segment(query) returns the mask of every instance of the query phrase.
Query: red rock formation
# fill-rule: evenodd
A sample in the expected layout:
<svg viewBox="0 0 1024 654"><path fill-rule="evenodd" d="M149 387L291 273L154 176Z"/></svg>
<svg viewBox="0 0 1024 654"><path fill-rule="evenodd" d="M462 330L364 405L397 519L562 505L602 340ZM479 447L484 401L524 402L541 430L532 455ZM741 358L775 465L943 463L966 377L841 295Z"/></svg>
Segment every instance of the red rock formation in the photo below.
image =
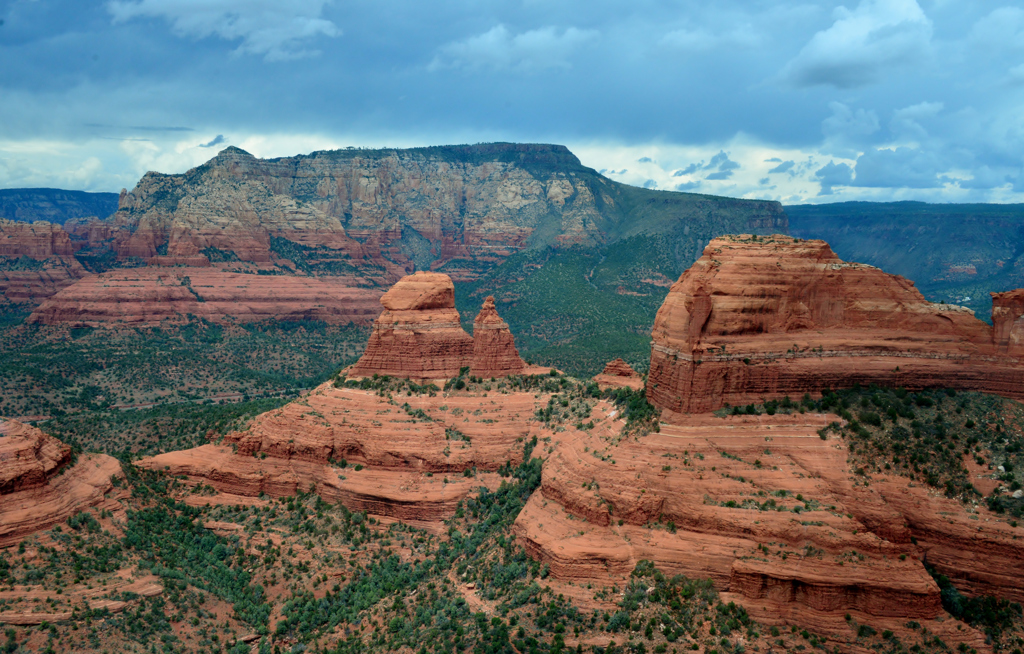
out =
<svg viewBox="0 0 1024 654"><path fill-rule="evenodd" d="M969 592L991 594L1019 601L1024 597L1024 542L1005 518L981 510L981 516L904 478L874 474L867 485L849 470L847 448L840 439L821 440L816 431L837 417L819 414L718 418L710 414L686 416L683 424L666 426L640 440L615 438L624 423L608 418L613 408L602 402L594 409L595 428L587 433L568 428L545 463L541 486L515 521L517 540L557 578L581 584L623 583L640 559L652 560L663 572L712 579L719 590L752 610L772 606L771 621L821 626L822 630L847 631L841 616L850 611L870 624L894 624L897 634L907 619L924 620L943 616L938 588L922 564L925 559ZM972 632L949 629L956 639L977 637Z"/></svg>
<svg viewBox="0 0 1024 654"><path fill-rule="evenodd" d="M1001 293L992 293L993 303L992 317L993 321L993 338L997 353L1011 356L1024 357L1024 289L1017 290Z"/></svg>
<svg viewBox="0 0 1024 654"><path fill-rule="evenodd" d="M473 340L461 327L459 315L454 305L454 285L448 276L440 273L418 272L403 278L379 299L384 310L377 319L363 356L347 373L353 377L364 377L376 374L419 380L442 380L454 377L472 360Z"/></svg>
<svg viewBox="0 0 1024 654"><path fill-rule="evenodd" d="M43 221L28 223L0 219L0 306L7 304L35 304L44 298L50 297L88 274L81 264L72 256L76 248L65 231L58 226Z"/></svg>
<svg viewBox="0 0 1024 654"><path fill-rule="evenodd" d="M154 268L118 270L88 277L58 293L41 304L27 320L32 323L100 326L113 323L156 324L163 320L182 321L188 314L215 322L222 322L229 317L244 322L272 319L285 320L318 320L335 324L369 324L380 310L376 301L381 291L357 286L358 281L350 278L314 278L294 276L245 274L229 272L213 268Z"/></svg>
<svg viewBox="0 0 1024 654"><path fill-rule="evenodd" d="M0 257L15 257L26 256L38 259L56 256L69 256L74 254L74 249L69 236L60 226L43 221L31 223L12 221L0 218Z"/></svg>
<svg viewBox="0 0 1024 654"><path fill-rule="evenodd" d="M609 388L629 388L635 390L641 390L644 386L644 379L632 367L621 358L617 358L607 364L601 374L595 376L594 379L602 389Z"/></svg>
<svg viewBox="0 0 1024 654"><path fill-rule="evenodd" d="M0 418L0 548L16 542L28 534L45 529L87 508L104 502L104 494L112 488L111 476L120 473L120 467L116 460L104 455L83 456L76 465L69 467L72 449L38 429L13 420Z"/></svg>
<svg viewBox="0 0 1024 654"><path fill-rule="evenodd" d="M167 466L172 474L184 474L231 494L255 496L262 492L277 497L314 487L326 500L340 501L350 508L404 520L437 521L451 516L458 502L482 483L499 482L498 476L469 479L462 474L467 468L493 472L507 462L518 463L522 458L522 442L539 434L541 425L531 418L548 401L531 393L509 393L496 399L457 394L400 396L394 402L371 391L323 384L301 399L257 417L245 431L228 434L224 446L206 445L192 450L164 454L141 461L139 465L159 470Z"/></svg>
<svg viewBox="0 0 1024 654"><path fill-rule="evenodd" d="M67 464L71 457L71 448L33 427L14 421L0 418L0 494L7 494L11 492L36 488L45 484L47 480Z"/></svg>
<svg viewBox="0 0 1024 654"><path fill-rule="evenodd" d="M822 388L874 383L911 389L940 386L992 392L1015 398L1024 397L1024 363L1015 355L1014 326L1019 318L1020 291L996 296L999 326L995 345L991 328L962 307L927 302L908 279L886 274L874 267L841 261L823 241L775 237L730 236L712 240L700 259L673 285L655 320L647 396L670 420L677 413L708 411L726 404L744 404L768 398L819 392Z"/></svg>
<svg viewBox="0 0 1024 654"><path fill-rule="evenodd" d="M474 322L473 340L474 344L470 374L484 378L494 378L523 373L528 366L520 357L507 323L500 318L495 307L493 296L487 296L479 313Z"/></svg>

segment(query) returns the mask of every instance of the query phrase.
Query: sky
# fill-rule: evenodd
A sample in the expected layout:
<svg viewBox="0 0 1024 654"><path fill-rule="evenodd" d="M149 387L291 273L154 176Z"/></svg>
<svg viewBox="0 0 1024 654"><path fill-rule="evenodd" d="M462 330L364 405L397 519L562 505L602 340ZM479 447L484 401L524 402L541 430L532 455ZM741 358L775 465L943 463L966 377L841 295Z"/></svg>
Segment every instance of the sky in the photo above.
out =
<svg viewBox="0 0 1024 654"><path fill-rule="evenodd" d="M131 189L146 170L180 174L232 144L264 158L351 146L396 147L501 141L558 143L568 146L584 163L621 182L652 188L778 200L786 204L847 201L1024 202L1024 7L1001 0L864 0L845 2L600 0L0 0L0 188L45 187L99 191Z"/></svg>

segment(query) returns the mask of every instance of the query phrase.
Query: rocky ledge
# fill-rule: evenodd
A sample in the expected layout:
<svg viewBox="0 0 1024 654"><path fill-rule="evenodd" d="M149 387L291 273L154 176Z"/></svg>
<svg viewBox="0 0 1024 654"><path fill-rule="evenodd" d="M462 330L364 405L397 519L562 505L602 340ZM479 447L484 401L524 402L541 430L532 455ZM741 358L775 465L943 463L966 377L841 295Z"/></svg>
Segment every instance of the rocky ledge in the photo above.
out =
<svg viewBox="0 0 1024 654"><path fill-rule="evenodd" d="M15 543L26 535L52 526L83 510L106 502L105 494L112 489L111 477L120 474L120 465L114 458L104 455L91 455L79 458L73 465L71 448L36 428L10 419L0 418L0 518L0 548Z"/></svg>
<svg viewBox="0 0 1024 654"><path fill-rule="evenodd" d="M994 328L984 323L963 307L928 302L910 281L866 265L841 261L824 241L796 239L778 235L763 237L744 235L713 239L701 257L672 287L655 320L647 396L670 420L679 413L710 411L726 404L746 404L767 398L820 393L821 389L873 384L912 389L944 387L990 392L1013 398L1024 398L1024 361L1020 359L1024 337L1024 290L994 295Z"/></svg>

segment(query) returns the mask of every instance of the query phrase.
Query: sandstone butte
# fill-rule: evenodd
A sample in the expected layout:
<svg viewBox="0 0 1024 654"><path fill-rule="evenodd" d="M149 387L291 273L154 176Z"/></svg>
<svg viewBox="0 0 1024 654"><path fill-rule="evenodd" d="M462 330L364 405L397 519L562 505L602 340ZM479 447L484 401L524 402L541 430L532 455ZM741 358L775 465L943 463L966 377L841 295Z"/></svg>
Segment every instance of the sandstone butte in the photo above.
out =
<svg viewBox="0 0 1024 654"><path fill-rule="evenodd" d="M626 362L622 358L618 358L606 364L602 372L593 378L598 384L600 389L611 388L628 388L634 390L641 390L645 387L643 377L639 374Z"/></svg>
<svg viewBox="0 0 1024 654"><path fill-rule="evenodd" d="M150 325L165 321L183 321L189 315L217 322L233 319L243 322L266 320L317 320L334 324L370 324L379 312L377 301L381 293L378 289L359 285L360 281L351 278L245 274L213 267L194 268L182 267L169 268L147 267L117 270L87 277L42 302L29 317L26 322L51 325L98 326L115 324Z"/></svg>
<svg viewBox="0 0 1024 654"><path fill-rule="evenodd" d="M472 337L462 329L459 314L455 307L453 283L449 275L420 271L404 277L379 299L384 309L375 322L364 353L360 360L346 371L346 376L354 378L370 377L374 375L440 383L457 376L462 368L469 368L470 374L486 378L503 377L514 374L549 372L547 368L531 368L520 358L507 324L499 317L492 296L486 299L474 323L474 333Z"/></svg>
<svg viewBox="0 0 1024 654"><path fill-rule="evenodd" d="M375 322L363 356L346 373L353 377L368 377L374 375L413 379L420 381L448 379L457 376L461 368L471 361L474 347L473 340L461 327L460 318L454 304L454 285L447 275L422 271L402 278L379 299L384 309Z"/></svg>
<svg viewBox="0 0 1024 654"><path fill-rule="evenodd" d="M109 456L97 454L82 456L73 465L71 448L36 428L10 419L0 418L0 548L17 542L30 533L46 529L89 507L111 504L111 508L117 506L105 498L105 494L112 489L111 477L121 473L119 462Z"/></svg>
<svg viewBox="0 0 1024 654"><path fill-rule="evenodd" d="M1024 289L993 294L993 327L977 319L968 308L927 302L912 282L866 265L841 261L825 242L780 236L760 237L746 235L712 239L701 257L672 287L655 319L647 397L671 421L680 413L709 411L727 404L739 405L774 397L821 393L821 389L872 383L915 390L927 387L943 387L990 392L1017 399L1024 397Z"/></svg>

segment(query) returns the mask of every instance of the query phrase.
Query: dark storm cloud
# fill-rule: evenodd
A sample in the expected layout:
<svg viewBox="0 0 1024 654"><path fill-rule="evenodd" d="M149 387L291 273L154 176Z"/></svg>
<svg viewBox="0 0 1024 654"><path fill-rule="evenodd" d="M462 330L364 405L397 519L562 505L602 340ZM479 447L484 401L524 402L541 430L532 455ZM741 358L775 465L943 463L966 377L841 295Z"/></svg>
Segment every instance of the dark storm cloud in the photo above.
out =
<svg viewBox="0 0 1024 654"><path fill-rule="evenodd" d="M867 152L858 158L855 169L855 177L851 185L862 187L903 188L935 188L943 185L948 179L939 174L949 167L939 156L934 153L910 148L897 148L893 150L885 149Z"/></svg>
<svg viewBox="0 0 1024 654"><path fill-rule="evenodd" d="M218 134L216 137L207 143L199 145L198 147L209 148L225 143L227 141L223 135Z"/></svg>
<svg viewBox="0 0 1024 654"><path fill-rule="evenodd" d="M746 179L751 190L765 173L763 159L857 162L857 181L852 187L934 189L956 169L959 188L976 192L1006 187L1020 178L1024 140L1018 117L1024 98L1024 11L1003 1L963 3L892 0L723 1L551 3L515 0L365 3L316 0L271 3L266 0L12 0L0 8L0 143L21 144L0 154L0 186L16 184L26 169L45 173L44 159L32 159L30 142L84 144L93 139L150 139L160 153L183 153L179 159L154 159L153 148L81 153L102 159L99 175L135 167L193 165L209 152L199 147L219 134L232 134L232 142L290 134L318 135L336 144L397 145L504 140L690 147L677 161L665 153L647 157L666 167L663 178L646 169L632 183L698 174L711 181ZM593 161L615 173L655 149L640 146L630 158ZM749 161L729 143L740 135L761 145ZM807 182L822 183L813 170L794 167L786 171Z"/></svg>
<svg viewBox="0 0 1024 654"><path fill-rule="evenodd" d="M850 185L853 175L853 171L851 167L845 163L837 164L833 160L815 172L815 176L821 181L821 190L819 195L833 195L833 187L839 185L846 186Z"/></svg>

